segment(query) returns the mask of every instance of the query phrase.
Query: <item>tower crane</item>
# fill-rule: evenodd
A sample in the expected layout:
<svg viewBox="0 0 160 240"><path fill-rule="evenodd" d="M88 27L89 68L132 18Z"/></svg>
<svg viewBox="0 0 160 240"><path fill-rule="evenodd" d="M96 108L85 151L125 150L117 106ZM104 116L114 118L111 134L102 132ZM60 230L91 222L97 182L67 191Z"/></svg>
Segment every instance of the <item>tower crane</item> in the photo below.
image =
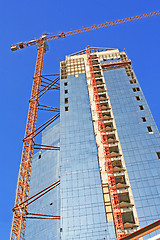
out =
<svg viewBox="0 0 160 240"><path fill-rule="evenodd" d="M25 228L26 224L26 220L28 201L30 200L29 195L30 180L31 174L32 162L33 152L35 144L34 142L36 127L37 117L39 102L39 98L41 83L43 64L45 51L47 50L47 42L50 41L63 38L70 36L103 28L109 27L120 24L142 19L144 18L151 17L156 15L160 15L160 11L152 12L136 16L122 19L101 24L83 28L77 30L65 32L61 32L60 34L54 35L44 34L38 39L32 40L28 42L22 42L15 44L11 46L11 50L14 51L30 46L36 45L38 50L34 76L33 78L33 82L31 96L29 103L29 108L24 140L23 141L23 147L18 179L16 194L15 205L13 209L13 216L10 240L17 240L24 239ZM118 230L121 231L121 236L124 236L124 229L122 228ZM115 220L114 218L115 226L119 224L116 218ZM59 116L59 112L55 117L55 120ZM55 186L58 185L55 182ZM122 237L118 237L119 240ZM58 220L59 218L54 217ZM53 188L54 186L50 186Z"/></svg>

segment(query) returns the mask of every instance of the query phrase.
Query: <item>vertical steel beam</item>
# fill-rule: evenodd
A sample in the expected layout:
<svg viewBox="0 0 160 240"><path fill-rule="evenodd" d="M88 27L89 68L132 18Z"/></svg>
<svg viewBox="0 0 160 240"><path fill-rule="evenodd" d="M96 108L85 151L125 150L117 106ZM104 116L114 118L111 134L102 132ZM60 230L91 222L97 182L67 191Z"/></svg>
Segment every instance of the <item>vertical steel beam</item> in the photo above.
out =
<svg viewBox="0 0 160 240"><path fill-rule="evenodd" d="M38 52L36 64L35 71L33 79L33 83L31 95L31 99L29 104L29 108L27 122L26 126L25 137L27 136L36 130L36 126L38 109L39 98L37 94L39 93L41 85L41 80L43 65L45 49L45 40L41 39L37 42ZM24 141L23 146L21 161L19 172L17 187L15 205L15 207L19 205L19 204L27 199L28 199L29 193L30 182L32 163L34 144L34 135L33 138L28 138ZM16 208L15 209L13 215L12 227L11 231L10 240L15 240L24 239L24 235L26 223L26 208L24 208L23 203L20 207Z"/></svg>

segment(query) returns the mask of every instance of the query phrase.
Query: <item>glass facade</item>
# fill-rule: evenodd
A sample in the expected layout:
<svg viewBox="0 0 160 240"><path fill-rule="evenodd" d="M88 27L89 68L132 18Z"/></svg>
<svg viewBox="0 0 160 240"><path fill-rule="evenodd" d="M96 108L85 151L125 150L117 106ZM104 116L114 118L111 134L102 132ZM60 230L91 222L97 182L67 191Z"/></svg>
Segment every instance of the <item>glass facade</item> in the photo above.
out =
<svg viewBox="0 0 160 240"><path fill-rule="evenodd" d="M88 93L86 78L84 72L77 77L72 75L68 76L66 80L61 80L61 96L60 105L61 109L60 130L60 142L61 149L60 153L61 163L61 185L60 189L61 199L61 225L62 229L61 238L65 240L70 239L109 239L115 239L115 235L113 223L107 223L106 219L103 196L98 162L97 151L95 140L91 114ZM68 98L68 103L65 103L65 98ZM65 90L68 90L68 94L65 94ZM68 107L68 111L64 111L66 107Z"/></svg>
<svg viewBox="0 0 160 240"><path fill-rule="evenodd" d="M104 71L104 75L115 119L119 138L121 145L130 182L141 228L160 219L160 162L157 156L156 152L159 152L160 148L160 135L151 113L137 79L135 84L130 84L131 77L128 77L124 68L117 69L108 71ZM145 240L152 236L156 236L156 231L144 237ZM147 126L151 126L152 132L148 132ZM145 117L146 122L142 122L142 117ZM133 88L138 88L139 91L133 91ZM139 106L143 106L144 110L140 110ZM138 95L140 100L137 100ZM157 234L160 233L157 229Z"/></svg>
<svg viewBox="0 0 160 240"><path fill-rule="evenodd" d="M32 170L30 188L29 197L33 196L33 195L59 180L59 151L44 150L34 155L32 166ZM60 239L60 220L55 219L49 220L51 219L27 219L26 224L25 236L25 240L34 240L32 239L41 240L47 240ZM56 215L60 215L60 203L59 198L60 186L58 186L53 189L34 202L29 205L27 211L30 213L47 214ZM60 124L58 119L48 127L43 131L42 138L42 144L53 146L60 146Z"/></svg>

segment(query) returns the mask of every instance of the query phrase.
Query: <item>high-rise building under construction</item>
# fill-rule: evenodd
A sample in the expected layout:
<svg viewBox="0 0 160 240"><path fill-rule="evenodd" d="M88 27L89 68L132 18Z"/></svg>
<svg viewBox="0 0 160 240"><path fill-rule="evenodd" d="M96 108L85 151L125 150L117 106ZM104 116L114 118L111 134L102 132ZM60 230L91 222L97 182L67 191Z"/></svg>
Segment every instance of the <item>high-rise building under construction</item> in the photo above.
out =
<svg viewBox="0 0 160 240"><path fill-rule="evenodd" d="M60 151L43 150L34 155L32 169L30 189L30 196L59 180L60 184L29 206L28 211L44 214L60 216L60 219L26 219L25 240L31 240L35 239L42 240L60 239L64 240L79 239L87 239L96 240L105 239L112 240L124 233L129 234L155 221L160 218L160 135L151 113L126 53L115 49L86 48L88 49L66 57L66 60L61 62L60 103L60 118L53 123L42 134L42 144L60 147ZM158 230L142 239L148 238L159 233Z"/></svg>

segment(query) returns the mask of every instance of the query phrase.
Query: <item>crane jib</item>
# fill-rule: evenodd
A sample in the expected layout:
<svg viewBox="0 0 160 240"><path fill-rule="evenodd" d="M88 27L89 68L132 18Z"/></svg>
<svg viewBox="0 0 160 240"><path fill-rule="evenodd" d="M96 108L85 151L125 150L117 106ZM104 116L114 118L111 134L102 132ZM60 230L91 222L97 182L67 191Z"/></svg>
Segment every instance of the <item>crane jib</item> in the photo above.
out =
<svg viewBox="0 0 160 240"><path fill-rule="evenodd" d="M30 46L37 45L39 41L43 40L45 41L49 41L58 39L67 37L68 36L76 35L77 34L86 32L96 30L102 28L108 27L116 25L133 21L138 20L145 18L154 16L159 15L160 15L160 11L154 11L156 12L152 12L144 14L131 17L126 18L113 21L107 22L101 24L95 25L88 27L83 28L76 30L70 31L65 33L63 32L59 34L50 36L46 36L49 34L43 34L41 38L34 40L32 40L28 42L21 42L17 44L11 45L11 50L14 51L25 48L25 47Z"/></svg>

